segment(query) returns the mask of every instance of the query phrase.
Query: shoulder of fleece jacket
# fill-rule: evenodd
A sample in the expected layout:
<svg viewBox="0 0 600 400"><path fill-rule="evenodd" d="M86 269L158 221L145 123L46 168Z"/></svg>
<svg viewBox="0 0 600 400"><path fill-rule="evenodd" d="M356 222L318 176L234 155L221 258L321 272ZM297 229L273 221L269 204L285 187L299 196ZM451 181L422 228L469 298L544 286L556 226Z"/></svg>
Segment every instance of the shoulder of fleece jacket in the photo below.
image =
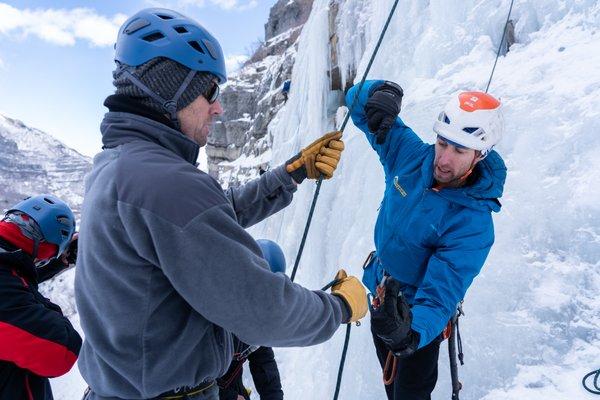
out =
<svg viewBox="0 0 600 400"><path fill-rule="evenodd" d="M82 342L80 337L66 317L60 312L60 308L52 304L14 270L3 265L0 269L0 359L12 362L18 367L32 372L37 375L44 377L56 377L67 373L76 361Z"/></svg>
<svg viewBox="0 0 600 400"><path fill-rule="evenodd" d="M230 203L216 180L172 152L151 142L134 142L123 146L121 153L117 162L116 175L116 188L119 201L151 212L180 227L205 211L215 206Z"/></svg>

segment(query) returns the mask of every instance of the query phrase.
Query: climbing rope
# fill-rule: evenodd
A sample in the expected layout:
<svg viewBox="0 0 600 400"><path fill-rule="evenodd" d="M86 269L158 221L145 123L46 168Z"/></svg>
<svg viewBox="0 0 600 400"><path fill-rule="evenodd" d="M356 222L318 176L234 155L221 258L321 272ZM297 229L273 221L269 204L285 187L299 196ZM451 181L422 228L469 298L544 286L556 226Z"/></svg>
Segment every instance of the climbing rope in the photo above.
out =
<svg viewBox="0 0 600 400"><path fill-rule="evenodd" d="M399 0L395 0L378 40L362 78L350 108L347 113L339 130L342 132L344 131L348 122L352 111L357 102L359 94L362 88L381 45L398 4ZM310 208L306 225L303 234L301 242L295 261L292 273L290 279L294 281L302 254L303 252L319 194L323 179L322 174L317 182L315 193ZM349 322L347 325L345 340L337 376L335 392L333 399L337 400L341 386L342 376L349 342L351 327ZM329 284L326 288L330 287Z"/></svg>
<svg viewBox="0 0 600 400"><path fill-rule="evenodd" d="M456 315L453 319L453 327L451 335L448 342L448 347L450 362L450 366L452 386L452 400L459 400L459 393L462 388L462 384L459 380L458 375L458 370L456 360L457 355L456 350L456 345L458 345L458 358L461 364L464 365L462 347L462 340L460 336L458 321L459 317L464 314L462 310L462 300L461 302ZM504 27L502 36L498 48L495 59L485 91L487 94L491 84L497 64L505 38L514 3L514 0L511 0L510 6Z"/></svg>
<svg viewBox="0 0 600 400"><path fill-rule="evenodd" d="M485 91L487 94L492 80L499 57L506 34L507 29L508 25L512 11L514 2L514 0L511 0L511 2L509 10L506 21L504 26L503 33L500 44L498 48L495 60Z"/></svg>
<svg viewBox="0 0 600 400"><path fill-rule="evenodd" d="M358 96L363 86L384 38L399 1L400 0L395 0L395 1L391 9L386 22L382 30L377 43L374 49L366 69L360 82L359 87L355 95L351 106L346 114L339 131L344 132L352 111L354 108L358 100ZM320 191L323 179L323 175L317 180L317 185L311 206L301 242L295 261L294 267L291 276L291 280L294 280L305 245L308 233L312 220L316 204Z"/></svg>
<svg viewBox="0 0 600 400"><path fill-rule="evenodd" d="M591 372L585 375L582 380L582 384L586 391L593 394L600 395L600 369ZM593 388L590 388L587 383L588 379L590 378L593 377Z"/></svg>

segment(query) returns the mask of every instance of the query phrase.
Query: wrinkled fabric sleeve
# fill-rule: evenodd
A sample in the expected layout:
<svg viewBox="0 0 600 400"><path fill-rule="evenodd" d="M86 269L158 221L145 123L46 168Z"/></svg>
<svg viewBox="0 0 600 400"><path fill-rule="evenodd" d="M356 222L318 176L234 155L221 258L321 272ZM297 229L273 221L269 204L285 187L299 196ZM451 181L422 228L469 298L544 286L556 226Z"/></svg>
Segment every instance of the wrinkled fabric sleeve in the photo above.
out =
<svg viewBox="0 0 600 400"><path fill-rule="evenodd" d="M387 176L395 169L397 163L403 160L409 160L416 155L417 152L424 151L428 146L415 133L412 129L405 125L401 118L397 117L383 144L377 144L375 135L369 131L365 110L365 106L370 95L374 91L386 81L380 80L366 80L359 94L358 91L358 85L353 86L346 95L346 106L351 107L358 92L358 98L354 107L350 110L353 123L364 133L366 138L371 146L377 153Z"/></svg>
<svg viewBox="0 0 600 400"><path fill-rule="evenodd" d="M416 293L412 310L413 314L412 328L421 334L419 348L428 344L440 334L456 311L457 305L464 297L467 290L483 266L494 240L493 222L490 214L486 222L474 225L464 220L456 221L442 237L436 251L429 260L426 273L422 283Z"/></svg>
<svg viewBox="0 0 600 400"><path fill-rule="evenodd" d="M276 213L291 203L293 197L293 193L297 190L297 185L293 182L291 177L285 170L285 166L280 166L272 170L266 172L258 178L238 188L231 188L225 191L225 193L235 211L239 224L246 228L255 224Z"/></svg>
<svg viewBox="0 0 600 400"><path fill-rule="evenodd" d="M200 314L208 320L234 334L246 344L283 347L315 345L329 339L348 315L341 300L322 291L312 291L295 284L284 274L275 274L270 271L255 240L240 226L230 205L223 199L225 203L212 206L182 226L146 210L119 201L119 212L124 220L129 221L126 227L129 237L140 255L153 264L159 266L177 292Z"/></svg>
<svg viewBox="0 0 600 400"><path fill-rule="evenodd" d="M55 259L46 265L42 267L37 269L38 282L41 283L47 281L64 272L69 269L74 267L74 265L65 266L61 259Z"/></svg>
<svg viewBox="0 0 600 400"><path fill-rule="evenodd" d="M266 347L260 347L248 357L250 371L252 375L253 381L261 400L283 400L283 394L279 371L272 348Z"/></svg>
<svg viewBox="0 0 600 400"><path fill-rule="evenodd" d="M48 306L38 301L31 291L16 274L7 269L0 268L0 288L3 298L0 308L0 360L11 362L21 368L43 377L55 377L60 376L68 372L76 362L82 342L81 338L67 318L62 315L59 307L48 302Z"/></svg>

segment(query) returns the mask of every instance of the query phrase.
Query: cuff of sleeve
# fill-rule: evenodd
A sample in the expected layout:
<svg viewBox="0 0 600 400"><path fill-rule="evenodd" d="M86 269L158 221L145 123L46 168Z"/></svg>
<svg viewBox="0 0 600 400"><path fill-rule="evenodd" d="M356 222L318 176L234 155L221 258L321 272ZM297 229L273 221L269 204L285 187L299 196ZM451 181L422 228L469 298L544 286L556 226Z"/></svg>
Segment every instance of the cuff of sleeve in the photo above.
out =
<svg viewBox="0 0 600 400"><path fill-rule="evenodd" d="M431 340L427 334L426 324L423 320L418 313L414 313L414 308L413 310L413 318L411 328L418 333L419 333L420 337L418 348L419 349L427 345Z"/></svg>
<svg viewBox="0 0 600 400"><path fill-rule="evenodd" d="M350 321L351 317L351 311L348 305L344 299L340 296L336 295L333 295L338 301L342 306L341 305L342 315L342 323L347 323Z"/></svg>
<svg viewBox="0 0 600 400"><path fill-rule="evenodd" d="M286 190L293 192L297 191L297 184L293 180L290 174L286 170L285 164L284 164L274 168L273 172L278 179L284 186Z"/></svg>

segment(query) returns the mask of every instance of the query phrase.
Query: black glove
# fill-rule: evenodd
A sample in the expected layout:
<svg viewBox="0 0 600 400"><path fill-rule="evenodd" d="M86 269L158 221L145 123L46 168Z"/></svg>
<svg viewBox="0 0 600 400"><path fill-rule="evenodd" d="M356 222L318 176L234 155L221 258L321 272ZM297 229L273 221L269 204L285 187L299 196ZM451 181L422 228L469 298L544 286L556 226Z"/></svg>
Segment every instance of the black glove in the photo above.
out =
<svg viewBox="0 0 600 400"><path fill-rule="evenodd" d="M420 338L419 333L411 329L412 315L410 308L404 297L399 291L400 287L400 283L391 277L387 277L385 283L385 293L383 301L378 308L371 308L371 331L384 342L387 348L393 352L396 357L405 357L410 355L415 352L418 346Z"/></svg>
<svg viewBox="0 0 600 400"><path fill-rule="evenodd" d="M370 131L377 136L377 143L380 144L384 143L387 132L389 131L401 109L403 91L401 87L395 83L387 81L380 86L370 95L365 107L365 112L367 116L367 124Z"/></svg>
<svg viewBox="0 0 600 400"><path fill-rule="evenodd" d="M69 265L77 264L76 263L77 259L78 243L78 236L75 236L69 245L67 253L66 259Z"/></svg>

